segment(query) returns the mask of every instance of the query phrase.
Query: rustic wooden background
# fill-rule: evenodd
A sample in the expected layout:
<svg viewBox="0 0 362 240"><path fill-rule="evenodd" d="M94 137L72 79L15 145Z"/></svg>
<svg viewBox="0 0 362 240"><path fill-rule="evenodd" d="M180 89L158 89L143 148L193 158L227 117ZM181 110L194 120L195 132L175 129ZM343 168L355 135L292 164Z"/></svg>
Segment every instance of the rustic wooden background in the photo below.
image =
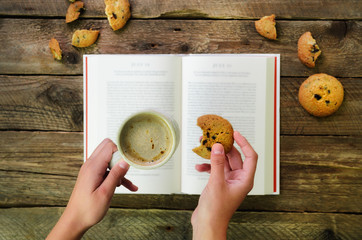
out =
<svg viewBox="0 0 362 240"><path fill-rule="evenodd" d="M260 0L182 0L131 0L132 18L122 30L113 32L107 21L102 0L84 0L86 10L78 21L66 25L64 17L69 4L68 0L49 1L43 0L24 1L18 0L0 0L0 239L44 239L60 216L69 197L83 158L83 123L82 54L99 53L281 53L281 134L280 138L281 148L281 194L277 196L248 196L232 219L228 232L228 239L362 239L362 89L362 3L358 0L308 0L304 1ZM198 195L115 195L110 210L104 220L85 235L83 239L192 239L190 216L198 201ZM306 113L299 105L297 95L299 86L309 75L322 72L333 75L341 81L345 89L345 100L338 112L328 118L315 118ZM298 61L296 48L299 35L310 30L323 51L315 69L308 69ZM278 41L271 41L263 38L255 31L254 20L273 13L277 15ZM71 38L73 31L80 28L91 28L100 30L101 34L96 44L85 49L77 49L71 46ZM57 38L63 51L63 62L54 61L47 45L51 37Z"/></svg>

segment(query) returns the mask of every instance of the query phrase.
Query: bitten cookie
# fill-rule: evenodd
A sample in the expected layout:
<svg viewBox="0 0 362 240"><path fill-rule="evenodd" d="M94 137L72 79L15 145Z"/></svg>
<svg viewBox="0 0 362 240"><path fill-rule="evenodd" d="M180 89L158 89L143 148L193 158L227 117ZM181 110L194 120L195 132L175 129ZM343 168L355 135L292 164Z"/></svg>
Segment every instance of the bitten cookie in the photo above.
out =
<svg viewBox="0 0 362 240"><path fill-rule="evenodd" d="M270 16L265 16L263 17L259 20L255 22L255 26L258 33L263 36L267 38L272 40L276 40L277 36L276 29L275 25L276 25L275 19L275 15L273 14Z"/></svg>
<svg viewBox="0 0 362 240"><path fill-rule="evenodd" d="M342 84L334 77L323 73L319 74L315 74L311 76L302 83L299 89L299 101L303 108L311 114L318 117L323 117L328 116L336 112L341 105L343 101L344 96L344 92Z"/></svg>
<svg viewBox="0 0 362 240"><path fill-rule="evenodd" d="M54 38L52 38L49 42L49 47L52 53L54 59L59 60L63 59L62 58L62 52L59 45L58 41Z"/></svg>
<svg viewBox="0 0 362 240"><path fill-rule="evenodd" d="M87 47L91 45L97 40L99 33L99 31L90 29L91 30L76 30L73 34L72 41L72 45L76 47L82 48L83 47Z"/></svg>
<svg viewBox="0 0 362 240"><path fill-rule="evenodd" d="M317 59L321 53L322 52L317 44L315 39L312 36L310 32L306 32L299 38L298 43L298 56L301 62L308 67L313 68L315 67L315 63Z"/></svg>
<svg viewBox="0 0 362 240"><path fill-rule="evenodd" d="M75 2L70 4L67 11L66 16L66 23L68 23L74 21L79 17L81 9L85 8L84 7L84 3L81 1L75 1Z"/></svg>
<svg viewBox="0 0 362 240"><path fill-rule="evenodd" d="M193 149L194 152L200 156L206 159L210 159L211 155L211 149L213 144L217 143L221 143L224 148L226 154L231 150L234 142L233 135L233 130L232 126L229 121L217 115L204 115L199 117L197 121L197 125L203 130L203 135L200 146Z"/></svg>
<svg viewBox="0 0 362 240"><path fill-rule="evenodd" d="M109 23L113 30L115 31L123 27L131 16L129 0L105 0L106 7L105 10Z"/></svg>

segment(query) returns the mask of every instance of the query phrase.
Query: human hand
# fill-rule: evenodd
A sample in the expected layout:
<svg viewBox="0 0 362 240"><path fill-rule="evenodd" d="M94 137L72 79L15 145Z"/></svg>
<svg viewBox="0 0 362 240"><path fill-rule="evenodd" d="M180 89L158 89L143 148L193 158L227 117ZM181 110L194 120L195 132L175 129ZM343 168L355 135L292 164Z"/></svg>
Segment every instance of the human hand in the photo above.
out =
<svg viewBox="0 0 362 240"><path fill-rule="evenodd" d="M233 214L253 187L254 178L258 156L246 139L239 132L235 131L233 136L237 144L240 146L245 158L244 163L239 152L234 146L229 153L225 155L223 146L220 144L214 144L212 148L211 157L211 164L199 164L194 167L200 172L209 172L210 176L209 180L200 197L198 205L192 215L191 221L193 228L193 239L226 239L226 231L230 220Z"/></svg>
<svg viewBox="0 0 362 240"><path fill-rule="evenodd" d="M125 161L121 160L108 172L107 168L113 153L117 151L117 146L109 139L105 139L95 150L90 157L83 165L80 169L76 183L67 206L64 212L56 225L46 239L80 239L85 232L91 227L103 219L110 205L111 199L117 186L123 185L128 189L135 192L139 189L132 182L124 177L130 167Z"/></svg>

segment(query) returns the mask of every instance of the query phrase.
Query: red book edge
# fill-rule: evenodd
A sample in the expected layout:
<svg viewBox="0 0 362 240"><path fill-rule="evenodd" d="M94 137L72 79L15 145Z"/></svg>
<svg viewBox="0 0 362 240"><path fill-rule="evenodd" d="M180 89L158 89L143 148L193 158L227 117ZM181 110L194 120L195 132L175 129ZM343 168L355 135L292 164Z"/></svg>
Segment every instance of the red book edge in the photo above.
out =
<svg viewBox="0 0 362 240"><path fill-rule="evenodd" d="M274 170L273 168L274 184L273 189L274 193L277 192L277 57L275 57L274 76L274 152L273 156L274 160Z"/></svg>

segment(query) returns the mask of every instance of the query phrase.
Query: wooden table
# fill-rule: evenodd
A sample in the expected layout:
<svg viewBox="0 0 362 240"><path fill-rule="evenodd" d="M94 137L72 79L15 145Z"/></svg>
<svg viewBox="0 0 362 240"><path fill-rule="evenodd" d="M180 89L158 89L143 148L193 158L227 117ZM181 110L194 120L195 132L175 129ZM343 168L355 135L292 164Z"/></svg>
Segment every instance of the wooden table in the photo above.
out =
<svg viewBox="0 0 362 240"><path fill-rule="evenodd" d="M146 54L169 53L281 53L281 137L281 194L277 196L248 196L230 222L228 233L229 239L362 239L362 70L362 3L357 0L272 1L268 0L203 0L199 1L185 0L137 0L131 1L132 18L122 30L113 32L105 18L103 0L84 0L86 10L75 23L66 24L64 18L69 1L36 1L2 0L0 7L0 233L0 239L41 239L46 236L59 218L70 195L83 159L83 118L82 55L100 53ZM198 201L198 195L115 195L108 213L104 220L85 235L83 239L192 239L190 216ZM334 115L324 118L313 117L304 111L298 103L297 95L300 84L310 75L322 72L338 77L345 89L345 97L342 106ZM297 57L297 42L300 35L310 30L323 51L315 69L310 69L301 64ZM272 13L277 15L278 41L271 41L259 36L254 27L254 20ZM100 29L101 33L96 45L83 49L77 49L71 46L71 33L80 28ZM59 62L52 59L47 43L53 37L57 38L63 51L63 61Z"/></svg>

